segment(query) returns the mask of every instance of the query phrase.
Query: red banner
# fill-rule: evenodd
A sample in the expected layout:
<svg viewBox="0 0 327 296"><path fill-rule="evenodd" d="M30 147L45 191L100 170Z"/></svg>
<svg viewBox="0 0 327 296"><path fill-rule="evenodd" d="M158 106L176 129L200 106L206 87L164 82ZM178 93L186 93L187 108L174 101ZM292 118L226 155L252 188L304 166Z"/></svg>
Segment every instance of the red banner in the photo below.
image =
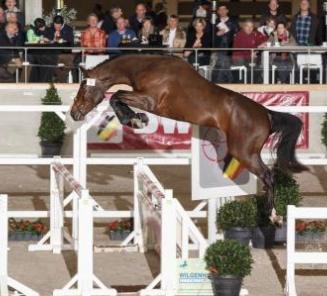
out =
<svg viewBox="0 0 327 296"><path fill-rule="evenodd" d="M168 151L175 150L191 150L191 137L192 133L190 124L156 116L152 114L148 114L149 118L149 125L143 129L135 130L125 126L117 128L107 141L101 140L97 135L100 122L90 130L88 135L89 149L118 150L164 150ZM248 97L265 106L299 106L308 105L309 101L309 92L252 92L243 94ZM298 143L298 148L308 148L308 114L295 114L301 118L304 124L304 128ZM114 114L108 111L108 115Z"/></svg>

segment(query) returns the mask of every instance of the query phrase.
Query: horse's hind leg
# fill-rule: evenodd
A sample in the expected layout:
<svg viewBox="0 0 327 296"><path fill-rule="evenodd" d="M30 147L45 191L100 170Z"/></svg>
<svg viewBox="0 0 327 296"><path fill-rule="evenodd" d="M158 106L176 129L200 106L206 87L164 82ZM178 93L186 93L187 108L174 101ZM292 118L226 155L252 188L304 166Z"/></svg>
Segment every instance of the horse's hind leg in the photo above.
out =
<svg viewBox="0 0 327 296"><path fill-rule="evenodd" d="M148 122L148 117L143 113L137 113L132 110L129 105L133 107L139 108L145 110L144 98L139 95L138 93L129 91L125 91L119 90L111 97L110 102L111 105L120 122L124 125L127 125L134 128L143 128Z"/></svg>

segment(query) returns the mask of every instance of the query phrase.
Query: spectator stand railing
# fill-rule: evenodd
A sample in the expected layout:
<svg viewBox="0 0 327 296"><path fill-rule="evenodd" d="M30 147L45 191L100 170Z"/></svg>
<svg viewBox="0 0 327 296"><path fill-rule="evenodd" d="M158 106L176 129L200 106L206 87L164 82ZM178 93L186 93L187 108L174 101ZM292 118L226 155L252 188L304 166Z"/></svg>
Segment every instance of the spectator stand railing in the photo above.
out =
<svg viewBox="0 0 327 296"><path fill-rule="evenodd" d="M324 56L327 52L327 47L323 46L315 46L311 47L301 46L274 46L258 48L171 48L139 47L99 48L67 47L43 47L39 47L35 46L31 47L0 47L0 55L2 50L14 50L21 52L22 64L24 75L25 83L27 83L27 71L28 67L59 68L77 69L81 65L85 65L85 60L88 55L88 51L97 49L103 55L108 55L120 53L124 54L129 53L137 54L146 53L168 54L172 55L177 54L181 56L186 51L194 52L194 61L193 66L203 74L207 79L210 79L212 71L219 70L239 71L239 81L246 83L257 83L262 81L263 84L275 83L275 72L278 67L273 62L271 58L272 54L287 53L291 54L295 57L295 61L291 70L291 75L290 84L295 83L295 68L299 71L299 79L297 79L301 85L304 81L303 74L305 70L318 70L318 81L322 83L327 73L323 73L324 65ZM60 63L54 65L38 64L34 64L29 61L29 56L33 50L56 51L60 50L70 54L80 55L80 62L71 66ZM237 50L251 52L251 60L244 64L233 64L231 60L232 53ZM229 68L215 68L214 63L213 53L223 53L229 58ZM210 65L199 65L199 59L203 52L210 53L211 57ZM312 75L309 71L305 83L310 84L312 81ZM255 71L259 72L261 77L259 80L255 79ZM16 82L19 82L19 76L16 72ZM73 82L71 74L67 82ZM79 81L82 79L81 74L79 74Z"/></svg>

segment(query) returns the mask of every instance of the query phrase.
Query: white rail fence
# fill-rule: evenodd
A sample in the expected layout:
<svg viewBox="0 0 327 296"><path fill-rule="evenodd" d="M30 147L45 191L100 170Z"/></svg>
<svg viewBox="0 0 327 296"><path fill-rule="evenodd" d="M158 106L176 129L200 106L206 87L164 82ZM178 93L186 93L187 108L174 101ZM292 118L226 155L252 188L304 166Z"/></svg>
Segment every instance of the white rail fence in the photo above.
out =
<svg viewBox="0 0 327 296"><path fill-rule="evenodd" d="M297 296L296 290L295 279L295 270L296 264L327 264L327 252L314 252L296 251L296 219L327 219L327 208L325 207L313 208L315 207L302 207L288 206L287 211L287 270L285 291L286 295L291 296Z"/></svg>

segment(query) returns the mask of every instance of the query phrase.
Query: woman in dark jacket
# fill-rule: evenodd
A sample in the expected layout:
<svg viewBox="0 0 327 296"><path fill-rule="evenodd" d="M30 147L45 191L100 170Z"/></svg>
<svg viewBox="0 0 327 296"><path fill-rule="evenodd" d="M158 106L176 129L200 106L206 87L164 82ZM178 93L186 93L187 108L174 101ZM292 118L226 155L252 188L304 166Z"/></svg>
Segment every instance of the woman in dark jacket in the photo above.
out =
<svg viewBox="0 0 327 296"><path fill-rule="evenodd" d="M185 48L211 48L211 37L206 28L207 23L204 19L200 18L195 18L192 24L192 27L187 34ZM195 51L184 51L184 55L188 60L189 63L193 64L197 62L199 66L204 65L208 65L210 62L210 51L204 51L206 50L200 51L199 49L196 62L196 58Z"/></svg>

